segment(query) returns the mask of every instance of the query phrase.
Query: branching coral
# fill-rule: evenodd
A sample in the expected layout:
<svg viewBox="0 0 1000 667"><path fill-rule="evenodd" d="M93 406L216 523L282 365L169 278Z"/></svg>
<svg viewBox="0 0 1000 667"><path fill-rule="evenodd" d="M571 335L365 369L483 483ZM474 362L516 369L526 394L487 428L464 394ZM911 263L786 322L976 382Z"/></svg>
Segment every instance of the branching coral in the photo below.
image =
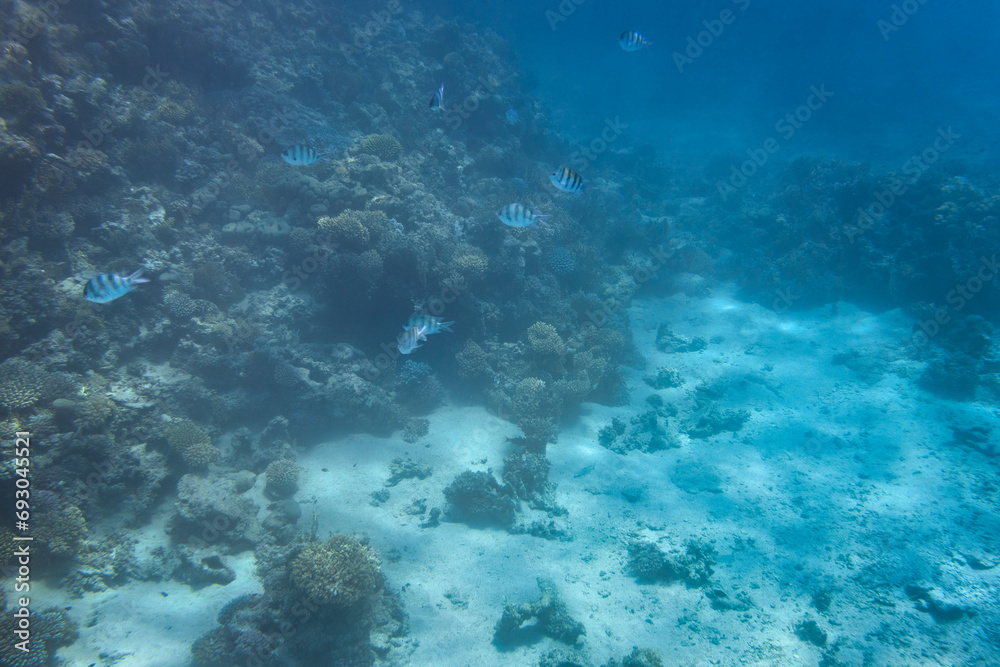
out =
<svg viewBox="0 0 1000 667"><path fill-rule="evenodd" d="M80 509L72 505L63 505L53 494L43 491L35 492L36 498L34 516L34 536L37 541L44 545L49 552L56 555L67 555L75 552L81 539L85 537L87 532L85 519Z"/></svg>
<svg viewBox="0 0 1000 667"><path fill-rule="evenodd" d="M325 216L319 218L317 223L320 228L328 232L334 240L349 249L359 250L378 240L385 231L388 225L388 218L384 212L379 210L364 211L347 209L335 217Z"/></svg>
<svg viewBox="0 0 1000 667"><path fill-rule="evenodd" d="M456 355L456 360L459 366L459 371L462 376L469 378L479 378L491 375L491 355L478 344L476 342L469 340L463 346Z"/></svg>
<svg viewBox="0 0 1000 667"><path fill-rule="evenodd" d="M29 408L43 396L46 380L46 374L24 360L18 359L12 359L0 364L0 406L8 410L13 411Z"/></svg>
<svg viewBox="0 0 1000 667"><path fill-rule="evenodd" d="M164 429L164 435L172 449L180 455L187 465L198 468L205 467L217 459L218 451L207 434L196 425L188 420L180 420L172 423Z"/></svg>
<svg viewBox="0 0 1000 667"><path fill-rule="evenodd" d="M291 563L291 582L298 589L318 602L339 606L351 606L374 594L382 582L381 563L376 551L353 536L336 533L326 543L316 542L309 544Z"/></svg>
<svg viewBox="0 0 1000 667"><path fill-rule="evenodd" d="M527 329L527 336L529 344L535 353L544 356L557 356L565 353L565 345L554 326L550 324L542 322L537 322Z"/></svg>
<svg viewBox="0 0 1000 667"><path fill-rule="evenodd" d="M272 462L268 465L265 471L266 487L274 496L283 498L292 495L296 490L300 472L297 464L289 459L281 459Z"/></svg>
<svg viewBox="0 0 1000 667"><path fill-rule="evenodd" d="M380 160L387 161L393 161L397 159L402 152L402 146L398 140L390 135L380 134L375 134L367 137L362 141L360 149L365 153L377 156Z"/></svg>

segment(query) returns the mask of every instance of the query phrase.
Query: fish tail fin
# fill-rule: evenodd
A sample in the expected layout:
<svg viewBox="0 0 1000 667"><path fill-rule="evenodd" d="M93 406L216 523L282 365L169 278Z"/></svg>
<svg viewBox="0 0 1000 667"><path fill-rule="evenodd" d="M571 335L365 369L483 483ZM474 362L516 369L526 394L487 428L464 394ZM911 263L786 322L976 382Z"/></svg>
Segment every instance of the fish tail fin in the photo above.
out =
<svg viewBox="0 0 1000 667"><path fill-rule="evenodd" d="M151 280L142 277L143 269L140 268L125 278L132 283L147 283Z"/></svg>
<svg viewBox="0 0 1000 667"><path fill-rule="evenodd" d="M551 214L546 214L542 215L537 215L538 222L545 227L550 227L547 221L551 218Z"/></svg>
<svg viewBox="0 0 1000 667"><path fill-rule="evenodd" d="M454 332L450 327L456 322L453 321L449 321L447 322L443 322L439 324L439 331Z"/></svg>

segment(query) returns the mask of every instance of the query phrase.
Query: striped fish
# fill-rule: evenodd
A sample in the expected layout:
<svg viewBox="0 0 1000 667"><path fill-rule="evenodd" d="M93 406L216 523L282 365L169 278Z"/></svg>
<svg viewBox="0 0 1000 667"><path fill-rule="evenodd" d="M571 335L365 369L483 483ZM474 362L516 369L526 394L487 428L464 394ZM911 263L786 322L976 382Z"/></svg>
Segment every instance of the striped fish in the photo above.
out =
<svg viewBox="0 0 1000 667"><path fill-rule="evenodd" d="M544 226L548 226L546 222L551 216L549 215L543 215L520 203L513 203L505 206L498 211L498 216L505 225L513 227L532 227L539 223Z"/></svg>
<svg viewBox="0 0 1000 667"><path fill-rule="evenodd" d="M574 192L581 191L584 187L584 181L577 173L566 167L564 167L554 172L550 173L550 181L559 189L568 192Z"/></svg>
<svg viewBox="0 0 1000 667"><path fill-rule="evenodd" d="M411 317L403 328L405 330L413 328L423 329L427 335L436 334L442 332L452 332L451 326L455 321L444 322L440 318L422 314L416 314Z"/></svg>
<svg viewBox="0 0 1000 667"><path fill-rule="evenodd" d="M426 341L426 329L414 326L407 329L397 337L397 345L398 349L401 354L409 354L420 347L419 342Z"/></svg>
<svg viewBox="0 0 1000 667"><path fill-rule="evenodd" d="M635 31L627 31L622 33L619 39L619 44L622 49L629 52L634 52L649 46L651 42L646 41L641 34Z"/></svg>
<svg viewBox="0 0 1000 667"><path fill-rule="evenodd" d="M84 287L84 298L95 303L105 303L116 299L134 290L137 284L149 282L149 280L141 277L142 268L127 276L120 276L116 274L99 274L90 279Z"/></svg>
<svg viewBox="0 0 1000 667"><path fill-rule="evenodd" d="M444 85L443 82L434 94L430 101L430 106L429 104L431 110L443 110L443 101Z"/></svg>
<svg viewBox="0 0 1000 667"><path fill-rule="evenodd" d="M293 145L285 150L281 155L285 162L291 165L300 166L308 166L320 162L323 158L314 148L304 145Z"/></svg>

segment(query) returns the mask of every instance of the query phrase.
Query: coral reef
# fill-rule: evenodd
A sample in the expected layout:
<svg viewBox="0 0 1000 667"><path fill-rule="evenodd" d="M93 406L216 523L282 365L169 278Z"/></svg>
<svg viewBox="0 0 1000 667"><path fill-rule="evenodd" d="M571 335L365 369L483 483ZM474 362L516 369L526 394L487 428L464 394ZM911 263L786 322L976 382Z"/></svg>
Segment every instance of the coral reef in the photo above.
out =
<svg viewBox="0 0 1000 667"><path fill-rule="evenodd" d="M270 463L265 470L266 489L276 498L287 498L295 493L300 473L298 465L291 459L281 459Z"/></svg>
<svg viewBox="0 0 1000 667"><path fill-rule="evenodd" d="M375 134L367 137L360 143L360 150L365 153L377 156L380 160L387 161L394 161L399 157L403 150L402 146L398 140L390 135L380 134Z"/></svg>
<svg viewBox="0 0 1000 667"><path fill-rule="evenodd" d="M373 595L382 583L381 564L378 554L370 547L353 536L345 535L334 535L324 543L316 542L308 545L291 563L290 571L291 583L300 591L322 604L329 604L344 607L354 605Z"/></svg>
<svg viewBox="0 0 1000 667"><path fill-rule="evenodd" d="M204 468L215 461L218 456L218 450L212 442L210 437L194 423L188 420L178 420L165 427L164 436L169 444L171 449L183 459L184 463L192 468Z"/></svg>
<svg viewBox="0 0 1000 667"><path fill-rule="evenodd" d="M80 509L76 506L65 504L52 492L40 490L34 493L33 536L49 553L59 556L70 556L75 553L80 542L87 534L86 522Z"/></svg>
<svg viewBox="0 0 1000 667"><path fill-rule="evenodd" d="M45 389L45 374L27 361L14 358L0 364L0 407L12 412L29 408L43 397Z"/></svg>

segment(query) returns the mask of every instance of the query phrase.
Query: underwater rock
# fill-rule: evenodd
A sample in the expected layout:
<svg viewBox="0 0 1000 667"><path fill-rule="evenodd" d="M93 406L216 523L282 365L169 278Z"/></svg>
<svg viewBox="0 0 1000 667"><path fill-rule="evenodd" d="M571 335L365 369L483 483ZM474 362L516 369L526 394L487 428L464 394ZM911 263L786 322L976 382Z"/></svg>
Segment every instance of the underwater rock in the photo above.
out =
<svg viewBox="0 0 1000 667"><path fill-rule="evenodd" d="M543 595L535 603L505 604L501 618L495 626L493 643L502 650L507 650L515 647L533 644L545 636L567 644L576 644L580 637L587 633L583 624L573 619L565 605L559 598L554 584L550 581L540 578L536 581Z"/></svg>
<svg viewBox="0 0 1000 667"><path fill-rule="evenodd" d="M613 418L611 424L601 428L598 434L598 442L604 447L618 454L626 454L632 451L653 452L665 449L681 447L674 432L667 430L668 419L663 415L675 412L664 408L657 408L633 417L628 426L617 417ZM656 405L662 407L662 401Z"/></svg>
<svg viewBox="0 0 1000 667"><path fill-rule="evenodd" d="M620 660L613 658L602 667L662 667L666 664L660 654L652 649L641 649L635 646L631 653Z"/></svg>
<svg viewBox="0 0 1000 667"><path fill-rule="evenodd" d="M655 343L656 348L661 352L678 353L693 352L702 350L706 348L708 344L703 337L697 337L690 339L674 334L670 325L666 324L661 324L658 328Z"/></svg>
<svg viewBox="0 0 1000 667"><path fill-rule="evenodd" d="M414 478L422 480L428 478L432 473L431 465L419 464L408 458L395 457L392 461L390 468L390 477L385 481L385 486L390 487L397 485L401 480Z"/></svg>
<svg viewBox="0 0 1000 667"><path fill-rule="evenodd" d="M711 545L695 540L689 540L685 543L683 551L675 548L668 552L661 551L654 543L641 540L633 540L628 547L628 566L633 575L642 583L658 582L663 583L670 583L683 580L690 588L705 585L713 573L712 567L716 562L714 549Z"/></svg>
<svg viewBox="0 0 1000 667"><path fill-rule="evenodd" d="M219 555L215 554L204 555L195 553L191 549L181 545L176 548L175 558L179 561L172 571L172 577L188 585L193 589L197 590L211 584L226 585L235 580L236 576L232 569L228 567Z"/></svg>
<svg viewBox="0 0 1000 667"><path fill-rule="evenodd" d="M692 494L700 492L722 493L721 478L706 464L699 461L691 461L678 464L670 474L670 479L679 489Z"/></svg>
<svg viewBox="0 0 1000 667"><path fill-rule="evenodd" d="M745 410L732 410L728 409L721 412L713 408L706 414L698 418L697 422L688 425L686 432L690 438L701 439L706 439L723 432L735 432L740 430L750 417L750 413Z"/></svg>
<svg viewBox="0 0 1000 667"><path fill-rule="evenodd" d="M178 483L176 508L177 512L170 523L170 533L173 541L201 546L220 544L237 551L252 547L260 540L261 534L256 518L259 508L252 500L238 492L234 481L223 478L207 478L192 474L185 474Z"/></svg>
<svg viewBox="0 0 1000 667"><path fill-rule="evenodd" d="M735 598L731 598L728 593L721 589L712 589L705 594L710 601L710 606L715 610L724 612L729 611L734 611L743 612L748 611L754 607L752 600L746 592L742 591L737 592Z"/></svg>
<svg viewBox="0 0 1000 667"><path fill-rule="evenodd" d="M948 623L960 620L966 616L973 617L977 615L976 611L955 601L949 601L941 598L940 594L932 587L926 587L915 584L909 584L904 587L904 592L915 604L917 610L927 613L939 623Z"/></svg>
<svg viewBox="0 0 1000 667"><path fill-rule="evenodd" d="M508 527L514 524L517 503L513 489L506 485L501 485L494 477L491 471L465 471L457 476L453 482L444 490L445 499L449 503L448 514L454 518L476 526L493 524Z"/></svg>
<svg viewBox="0 0 1000 667"><path fill-rule="evenodd" d="M795 625L794 631L797 637L803 641L808 642L818 647L822 647L827 644L828 636L826 632L821 629L816 621L812 619L808 619L800 622Z"/></svg>
<svg viewBox="0 0 1000 667"><path fill-rule="evenodd" d="M652 388L658 390L678 387L684 384L684 379L677 370L664 367L660 367L654 375L644 377L643 381Z"/></svg>

